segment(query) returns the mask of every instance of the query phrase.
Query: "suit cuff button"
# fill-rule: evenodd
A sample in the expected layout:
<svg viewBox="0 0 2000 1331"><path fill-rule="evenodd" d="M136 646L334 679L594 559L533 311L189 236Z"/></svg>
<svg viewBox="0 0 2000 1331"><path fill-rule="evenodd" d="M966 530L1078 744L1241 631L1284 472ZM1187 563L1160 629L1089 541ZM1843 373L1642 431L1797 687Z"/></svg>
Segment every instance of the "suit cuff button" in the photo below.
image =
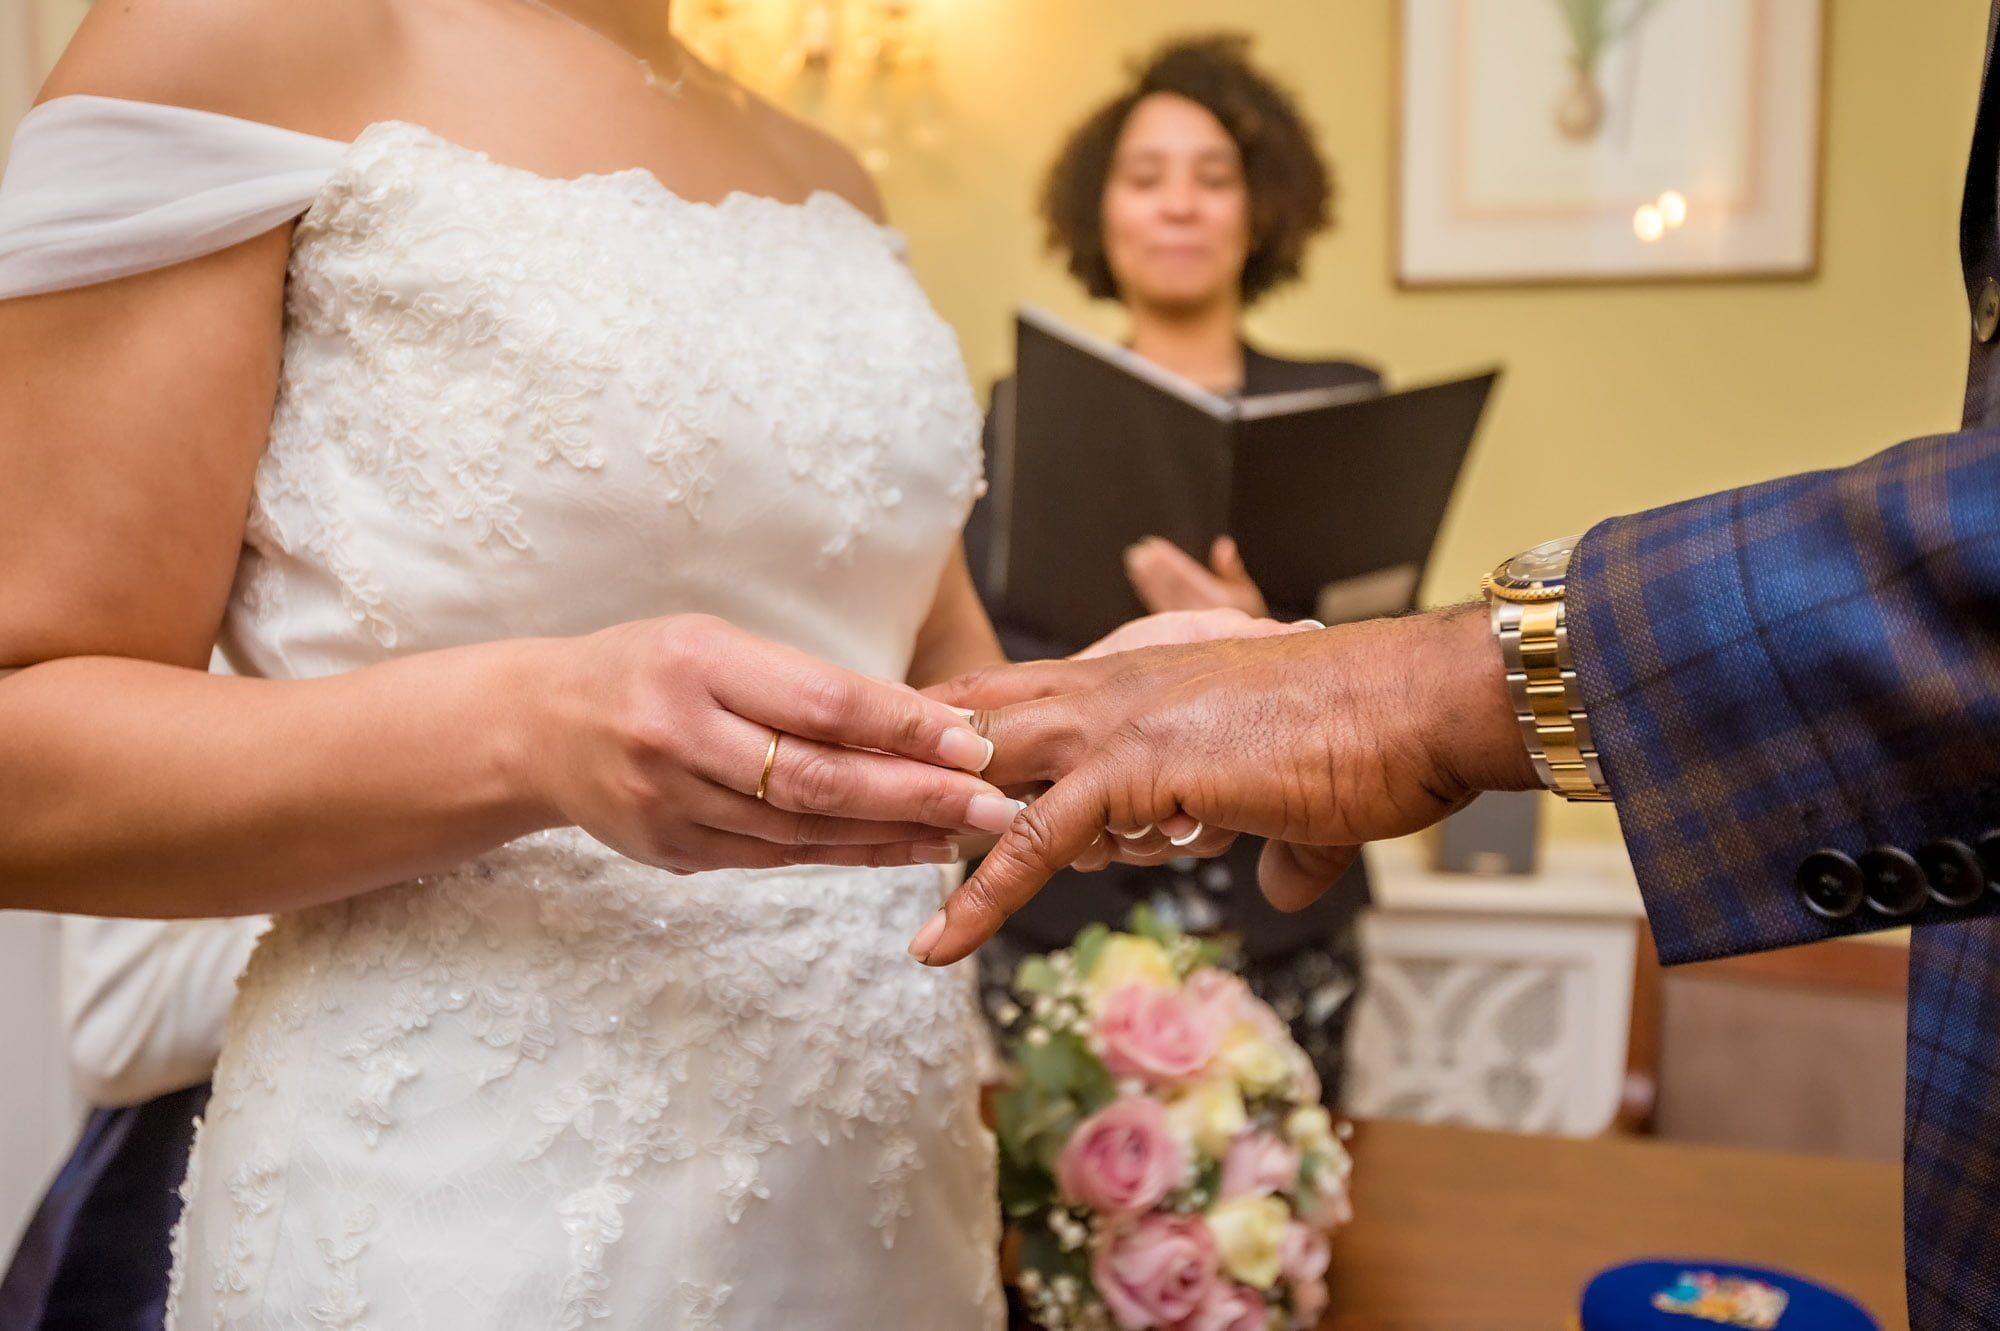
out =
<svg viewBox="0 0 2000 1331"><path fill-rule="evenodd" d="M1822 849L1809 854L1801 863L1795 881L1804 902L1814 913L1828 920L1841 920L1853 915L1860 909L1864 896L1863 873L1853 858L1838 850Z"/></svg>
<svg viewBox="0 0 2000 1331"><path fill-rule="evenodd" d="M1978 854L1963 842L1955 839L1941 838L1928 843L1917 852L1917 860L1928 880L1930 897L1941 904L1956 908L1968 907L1977 903L1986 890L1987 876ZM2000 838L1996 838L1993 851L2000 854Z"/></svg>
<svg viewBox="0 0 2000 1331"><path fill-rule="evenodd" d="M1914 914L1922 908L1928 898L1928 885L1924 871L1913 856L1898 847L1878 846L1865 853L1859 862L1865 884L1867 904L1876 912L1892 918L1900 918Z"/></svg>

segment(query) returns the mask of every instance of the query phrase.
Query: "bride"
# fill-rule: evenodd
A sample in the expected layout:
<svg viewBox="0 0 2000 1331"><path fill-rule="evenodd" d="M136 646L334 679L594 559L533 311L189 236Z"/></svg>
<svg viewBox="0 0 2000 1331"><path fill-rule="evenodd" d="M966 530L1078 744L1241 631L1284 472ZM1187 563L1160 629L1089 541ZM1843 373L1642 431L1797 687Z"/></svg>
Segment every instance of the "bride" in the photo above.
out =
<svg viewBox="0 0 2000 1331"><path fill-rule="evenodd" d="M245 974L187 1180L169 1316L180 1327L998 1327L991 1145L977 1120L967 977L910 963L903 945L936 910L954 837L1007 827L1019 805L978 777L992 746L917 688L998 658L955 541L978 484L978 420L954 340L917 290L865 175L845 152L694 61L669 37L660 0L138 0L94 8L15 138L0 209L0 736L0 874L6 905L144 915L281 912ZM1187 620L1136 625L1117 645L1219 631ZM1093 850L1148 863L1169 850L1157 831ZM245 679L202 671L216 640Z"/></svg>

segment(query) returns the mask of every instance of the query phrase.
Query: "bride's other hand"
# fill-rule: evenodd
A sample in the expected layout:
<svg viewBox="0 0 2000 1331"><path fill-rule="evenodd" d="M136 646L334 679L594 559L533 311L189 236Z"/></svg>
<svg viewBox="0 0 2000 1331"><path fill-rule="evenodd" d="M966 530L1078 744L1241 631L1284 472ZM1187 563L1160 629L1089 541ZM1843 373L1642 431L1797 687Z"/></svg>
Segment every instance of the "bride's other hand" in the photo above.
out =
<svg viewBox="0 0 2000 1331"><path fill-rule="evenodd" d="M1128 579L1144 605L1152 612L1232 608L1260 620L1269 614L1264 596L1246 569L1235 541L1226 535L1215 539L1207 567L1164 538L1152 535L1126 549L1124 559Z"/></svg>
<svg viewBox="0 0 2000 1331"><path fill-rule="evenodd" d="M1080 661L1150 647L1213 641L1221 639L1265 637L1323 627L1311 620L1288 624L1256 617L1234 608L1165 611L1130 621L1071 657Z"/></svg>
<svg viewBox="0 0 2000 1331"><path fill-rule="evenodd" d="M631 857L681 874L725 867L761 868L804 863L877 866L948 862L956 858L951 834L1003 831L1023 805L974 775L991 760L992 748L957 710L899 685L865 677L705 616L679 616L625 625L547 646L556 655L532 762L550 812Z"/></svg>

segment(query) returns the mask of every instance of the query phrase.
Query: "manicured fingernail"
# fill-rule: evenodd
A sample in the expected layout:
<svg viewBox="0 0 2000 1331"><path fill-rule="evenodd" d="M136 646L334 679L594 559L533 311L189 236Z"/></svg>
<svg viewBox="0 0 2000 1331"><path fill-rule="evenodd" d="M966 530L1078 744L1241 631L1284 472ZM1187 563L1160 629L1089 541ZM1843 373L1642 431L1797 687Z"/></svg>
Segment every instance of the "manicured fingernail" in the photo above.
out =
<svg viewBox="0 0 2000 1331"><path fill-rule="evenodd" d="M994 743L969 728L957 727L945 732L937 747L938 758L946 764L973 772L982 771L991 762L994 752Z"/></svg>
<svg viewBox="0 0 2000 1331"><path fill-rule="evenodd" d="M968 719L972 718L975 714L975 709L955 707L950 707L950 710Z"/></svg>
<svg viewBox="0 0 2000 1331"><path fill-rule="evenodd" d="M1137 841L1143 839L1151 834L1154 827L1150 824L1132 832L1119 831L1117 834L1123 839L1130 841Z"/></svg>
<svg viewBox="0 0 2000 1331"><path fill-rule="evenodd" d="M1294 621L1293 627L1307 629L1325 629L1327 625L1311 617Z"/></svg>
<svg viewBox="0 0 2000 1331"><path fill-rule="evenodd" d="M958 849L952 842L942 839L915 843L911 849L912 857L917 863L938 865L956 863L960 857Z"/></svg>
<svg viewBox="0 0 2000 1331"><path fill-rule="evenodd" d="M939 940L947 924L947 915L941 908L924 925L912 939L908 947L909 954L920 961L926 961Z"/></svg>
<svg viewBox="0 0 2000 1331"><path fill-rule="evenodd" d="M967 820L969 826L978 830L998 833L1007 831L1019 813L1027 807L1026 802L997 795L981 794L973 796L968 805Z"/></svg>
<svg viewBox="0 0 2000 1331"><path fill-rule="evenodd" d="M1204 830L1203 824L1197 821L1191 830L1183 835L1170 838L1170 843L1177 847L1189 845L1199 838Z"/></svg>

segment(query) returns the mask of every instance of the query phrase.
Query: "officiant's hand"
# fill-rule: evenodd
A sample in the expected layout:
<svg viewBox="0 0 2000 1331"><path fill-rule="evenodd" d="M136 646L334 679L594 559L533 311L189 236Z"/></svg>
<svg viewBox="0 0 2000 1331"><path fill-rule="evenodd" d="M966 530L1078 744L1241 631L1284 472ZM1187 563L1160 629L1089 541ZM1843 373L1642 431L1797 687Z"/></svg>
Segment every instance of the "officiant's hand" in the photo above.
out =
<svg viewBox="0 0 2000 1331"><path fill-rule="evenodd" d="M994 752L961 712L899 684L870 679L702 615L639 621L580 638L538 644L549 668L534 678L535 742L523 756L551 824L574 824L629 857L679 873L727 867L760 868L805 863L877 866L949 862L958 856L948 836L1005 829L1022 805L976 775Z"/></svg>
<svg viewBox="0 0 2000 1331"><path fill-rule="evenodd" d="M1124 558L1128 578L1142 603L1152 612L1234 608L1261 620L1269 611L1260 589L1248 573L1234 539L1224 535L1213 542L1208 567L1188 555L1172 542L1160 537L1147 537L1127 549Z"/></svg>
<svg viewBox="0 0 2000 1331"><path fill-rule="evenodd" d="M1531 789L1537 782L1517 727L1483 609L1464 608L1283 636L1154 649L1094 660L1037 663L978 672L941 691L946 701L986 709L974 720L998 747L986 775L997 782L1055 779L1055 784L1019 816L974 874L912 942L911 952L930 964L948 964L968 954L1107 826L1140 826L1181 812L1208 825L1273 838L1260 864L1260 885L1279 909L1300 910L1331 885L1366 841L1414 832L1460 807L1481 789Z"/></svg>

